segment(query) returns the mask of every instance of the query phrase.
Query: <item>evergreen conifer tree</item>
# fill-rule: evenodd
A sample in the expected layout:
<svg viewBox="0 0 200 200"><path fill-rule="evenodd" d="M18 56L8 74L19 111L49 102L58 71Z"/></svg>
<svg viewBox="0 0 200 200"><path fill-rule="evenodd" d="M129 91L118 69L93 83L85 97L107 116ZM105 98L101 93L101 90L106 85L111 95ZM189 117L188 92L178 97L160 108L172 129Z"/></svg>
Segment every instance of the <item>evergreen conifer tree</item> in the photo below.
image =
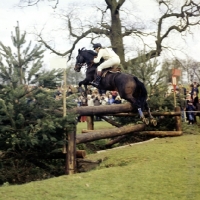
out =
<svg viewBox="0 0 200 200"><path fill-rule="evenodd" d="M60 161L56 160L45 160L44 158L53 153L61 150L64 143L64 129L75 127L74 121L75 117L72 113L63 118L62 113L55 114L55 110L62 106L62 100L56 102L53 95L54 91L47 90L43 87L51 85L51 87L56 85L56 81L60 79L62 75L61 71L54 70L47 72L42 71L43 62L42 62L44 50L41 45L36 44L32 47L32 42L26 43L26 32L22 33L20 31L19 25L18 23L11 37L14 48L9 47L0 42L0 123L0 185L5 182L14 183L22 183L33 180L49 177L64 172L64 165L62 162L63 171L59 169L59 173L56 172L55 165L59 166ZM68 107L73 107L74 103L67 103ZM69 97L69 102L73 102L72 101Z"/></svg>

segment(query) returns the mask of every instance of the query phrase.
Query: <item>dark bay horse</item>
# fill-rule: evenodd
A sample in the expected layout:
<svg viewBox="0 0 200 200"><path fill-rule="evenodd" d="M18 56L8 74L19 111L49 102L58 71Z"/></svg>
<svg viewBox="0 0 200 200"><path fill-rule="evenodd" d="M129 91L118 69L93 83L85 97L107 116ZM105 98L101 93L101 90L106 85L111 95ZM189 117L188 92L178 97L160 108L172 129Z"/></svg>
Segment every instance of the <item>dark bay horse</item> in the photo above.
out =
<svg viewBox="0 0 200 200"><path fill-rule="evenodd" d="M100 83L98 89L113 91L118 91L120 97L126 100L132 104L133 108L137 108L140 116L145 123L148 124L149 120L145 118L142 111L147 110L148 113L151 120L155 119L151 115L147 102L146 103L147 97L147 91L143 83L136 77L132 75L119 72L114 72L116 73L111 72L106 69L104 69L102 74L104 74L104 71L107 70L106 76L102 76L101 82ZM98 54L91 50L87 50L84 48L78 50L78 55L76 58L76 62L74 70L78 72L80 72L81 68L86 64L87 67L86 72L86 77L83 81L79 82L79 86L80 88L83 84L85 88L85 90L87 90L87 85L90 85L90 81L91 82L95 79L96 75L96 69L99 64L92 63L95 56ZM155 124L155 121L150 121L154 124Z"/></svg>

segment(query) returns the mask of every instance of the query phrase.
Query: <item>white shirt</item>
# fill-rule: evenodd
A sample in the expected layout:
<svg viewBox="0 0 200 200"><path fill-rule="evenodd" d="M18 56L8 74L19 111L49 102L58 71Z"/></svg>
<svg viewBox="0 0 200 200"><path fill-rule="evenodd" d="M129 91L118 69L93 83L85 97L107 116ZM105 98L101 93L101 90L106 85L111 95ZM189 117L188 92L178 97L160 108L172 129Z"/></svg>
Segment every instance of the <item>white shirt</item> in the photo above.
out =
<svg viewBox="0 0 200 200"><path fill-rule="evenodd" d="M100 59L103 58L105 60L107 60L113 57L118 57L118 55L110 48L101 48L98 53L98 54L97 58L94 58L94 63L99 63Z"/></svg>
<svg viewBox="0 0 200 200"><path fill-rule="evenodd" d="M89 106L94 106L94 103L92 98L88 98L88 103L87 101L88 105Z"/></svg>

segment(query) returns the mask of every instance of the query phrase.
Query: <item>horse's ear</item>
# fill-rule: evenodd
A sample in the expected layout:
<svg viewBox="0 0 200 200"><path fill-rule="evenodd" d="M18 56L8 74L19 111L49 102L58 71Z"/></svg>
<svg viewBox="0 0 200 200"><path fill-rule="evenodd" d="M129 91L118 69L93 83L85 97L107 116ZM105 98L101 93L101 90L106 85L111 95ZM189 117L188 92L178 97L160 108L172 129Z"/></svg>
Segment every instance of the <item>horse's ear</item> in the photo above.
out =
<svg viewBox="0 0 200 200"><path fill-rule="evenodd" d="M78 53L82 52L80 51L82 50L78 49Z"/></svg>
<svg viewBox="0 0 200 200"><path fill-rule="evenodd" d="M82 51L86 48L84 47L80 50Z"/></svg>

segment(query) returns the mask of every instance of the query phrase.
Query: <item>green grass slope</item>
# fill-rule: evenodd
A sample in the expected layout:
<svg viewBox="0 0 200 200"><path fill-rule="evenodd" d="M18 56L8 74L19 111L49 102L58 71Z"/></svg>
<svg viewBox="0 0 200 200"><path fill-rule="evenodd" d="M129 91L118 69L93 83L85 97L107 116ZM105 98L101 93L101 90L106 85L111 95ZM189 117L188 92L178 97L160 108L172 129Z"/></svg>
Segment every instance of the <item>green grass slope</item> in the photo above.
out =
<svg viewBox="0 0 200 200"><path fill-rule="evenodd" d="M194 135L185 135L178 137L156 139L152 141L107 151L95 154L88 155L87 158L93 160L102 159L103 161L97 169L89 172L76 174L69 176L63 176L42 181L37 181L22 185L0 187L0 200L23 200L27 199L34 200L73 200L71 199L80 200L170 200L196 200L200 199L200 134Z"/></svg>

